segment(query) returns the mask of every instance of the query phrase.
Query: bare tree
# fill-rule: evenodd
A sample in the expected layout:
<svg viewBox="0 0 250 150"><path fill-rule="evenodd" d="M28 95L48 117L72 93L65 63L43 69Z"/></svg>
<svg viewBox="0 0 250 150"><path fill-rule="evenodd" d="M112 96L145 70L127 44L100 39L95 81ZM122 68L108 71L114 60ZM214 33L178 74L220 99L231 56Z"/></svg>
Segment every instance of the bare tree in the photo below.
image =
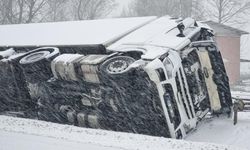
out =
<svg viewBox="0 0 250 150"><path fill-rule="evenodd" d="M179 4L180 8L179 7L180 12L179 16L181 16L183 18L190 17L192 13L192 6L193 0L179 0Z"/></svg>
<svg viewBox="0 0 250 150"><path fill-rule="evenodd" d="M27 12L28 16L26 22L27 23L28 23L32 22L33 18L34 20L36 16L40 14L40 12L44 7L46 3L46 0L27 0L26 3L26 4L28 7L28 14Z"/></svg>
<svg viewBox="0 0 250 150"><path fill-rule="evenodd" d="M115 0L74 0L73 5L73 11L75 15L75 19L80 20L88 19L92 19L101 18L107 16L112 10L115 6L116 5Z"/></svg>
<svg viewBox="0 0 250 150"><path fill-rule="evenodd" d="M179 9L179 1L173 0L140 0L136 0L132 2L131 10L132 9L134 9L134 12L136 16L148 16L152 15L161 16L167 15L178 16L180 12Z"/></svg>
<svg viewBox="0 0 250 150"><path fill-rule="evenodd" d="M130 8L132 9L124 9L122 12L122 16L129 16L127 15L134 16L148 16L153 15L160 16L169 15L175 17L181 17L183 18L190 17L192 13L192 4L193 0L149 0L135 0L131 3Z"/></svg>
<svg viewBox="0 0 250 150"><path fill-rule="evenodd" d="M53 21L74 20L92 19L101 18L107 16L113 9L116 5L115 0L0 0L0 24L16 24L21 23L42 22Z"/></svg>
<svg viewBox="0 0 250 150"><path fill-rule="evenodd" d="M244 16L249 15L250 11L250 2L245 0L206 0L207 4L206 8L208 8L206 12L207 12L207 17L218 22L218 23L239 24L245 23L245 19Z"/></svg>
<svg viewBox="0 0 250 150"><path fill-rule="evenodd" d="M8 23L12 24L13 23L20 23L23 17L23 10L24 4L24 0L1 0L0 2L1 6L1 10L0 8L1 14L1 23L3 24Z"/></svg>
<svg viewBox="0 0 250 150"><path fill-rule="evenodd" d="M197 20L206 20L206 10L204 9L205 5L204 6L204 1L198 0L192 0L192 5L191 10L192 8L191 17L192 17L196 19Z"/></svg>
<svg viewBox="0 0 250 150"><path fill-rule="evenodd" d="M123 6L121 13L119 17L134 17L138 16L136 10L134 9L135 5L134 3L130 3L126 6Z"/></svg>
<svg viewBox="0 0 250 150"><path fill-rule="evenodd" d="M59 21L63 21L69 19L66 17L68 17L66 13L68 12L68 7L70 6L68 2L70 0L48 0L47 2L47 6L46 13L47 13L43 19L45 21L54 21L52 22Z"/></svg>
<svg viewBox="0 0 250 150"><path fill-rule="evenodd" d="M8 24L25 23L29 23L35 21L34 19L40 15L42 10L46 4L46 0L0 0L0 4L1 10L0 8L1 22L3 24Z"/></svg>

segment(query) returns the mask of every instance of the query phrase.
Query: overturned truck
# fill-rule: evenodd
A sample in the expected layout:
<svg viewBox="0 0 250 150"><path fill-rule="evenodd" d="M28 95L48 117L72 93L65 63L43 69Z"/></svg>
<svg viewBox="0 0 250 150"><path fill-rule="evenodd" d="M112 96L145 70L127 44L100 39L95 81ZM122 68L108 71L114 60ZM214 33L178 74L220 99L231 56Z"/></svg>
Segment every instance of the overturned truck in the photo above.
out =
<svg viewBox="0 0 250 150"><path fill-rule="evenodd" d="M130 18L67 22L18 25L5 25L0 27L0 44L1 48L0 55L0 114L43 120L47 121L84 127L168 137L175 138L184 138L207 113L218 115L231 113L232 102L228 79L221 55L213 39L213 31L209 26L189 18L183 20L166 17L152 17Z"/></svg>

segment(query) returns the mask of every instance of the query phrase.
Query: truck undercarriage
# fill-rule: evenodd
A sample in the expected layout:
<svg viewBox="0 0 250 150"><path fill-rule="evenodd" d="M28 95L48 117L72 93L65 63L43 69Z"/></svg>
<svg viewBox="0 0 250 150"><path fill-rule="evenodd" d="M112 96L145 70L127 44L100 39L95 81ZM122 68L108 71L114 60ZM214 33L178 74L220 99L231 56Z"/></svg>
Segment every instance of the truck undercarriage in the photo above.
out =
<svg viewBox="0 0 250 150"><path fill-rule="evenodd" d="M218 115L231 113L232 102L228 80L220 52L213 41L209 30L198 26L196 22L188 19L180 23L163 17L161 21L168 21L177 24L165 35L177 33L174 37L161 36L144 43L129 43L123 42L115 49L100 45L64 46L42 47L18 46L9 48L1 47L4 52L11 50L15 51L9 55L4 55L0 61L0 110L1 114L37 119L53 122L74 125L84 127L135 133L176 138L184 138L208 112ZM164 43L158 44L159 38L163 40L176 37L177 44L175 48L168 46ZM141 30L146 30L147 24L124 37L125 41L127 36L132 36Z"/></svg>

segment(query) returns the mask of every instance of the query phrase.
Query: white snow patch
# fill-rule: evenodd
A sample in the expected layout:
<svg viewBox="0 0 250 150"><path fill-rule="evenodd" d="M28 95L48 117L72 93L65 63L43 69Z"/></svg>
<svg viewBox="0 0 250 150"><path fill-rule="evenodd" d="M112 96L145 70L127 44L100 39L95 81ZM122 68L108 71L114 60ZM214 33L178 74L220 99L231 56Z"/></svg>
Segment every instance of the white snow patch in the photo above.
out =
<svg viewBox="0 0 250 150"><path fill-rule="evenodd" d="M105 149L118 150L122 149L129 150L143 150L147 149L154 150L167 150L165 149L172 150L243 150L227 146L205 143L201 143L189 142L181 140L168 139L166 138L132 134L128 133L124 133L92 129L81 128L67 125L62 125L40 121L2 116L0 116L0 149L9 150L28 150L35 149L40 150L44 149L49 150L56 150L57 149L64 150L68 149L73 150L83 149L94 150L100 149L107 150Z"/></svg>
<svg viewBox="0 0 250 150"><path fill-rule="evenodd" d="M0 51L0 56L3 56L1 57L6 58L14 54L15 52L15 50L11 48L9 49L8 49L4 51Z"/></svg>
<svg viewBox="0 0 250 150"><path fill-rule="evenodd" d="M0 131L0 149L3 150L58 150L85 150L83 149L90 150L123 150L119 148L106 147L99 145L92 144L88 143L81 143L72 141L68 141L63 139L58 139L51 137L47 137L36 135L32 135L21 133L14 132Z"/></svg>
<svg viewBox="0 0 250 150"><path fill-rule="evenodd" d="M240 71L241 75L250 75L250 62L241 62L240 65ZM250 59L249 57L248 59Z"/></svg>
<svg viewBox="0 0 250 150"><path fill-rule="evenodd" d="M190 134L187 138L187 140L191 141L206 142L216 143L221 144L240 147L242 149L250 149L250 144L249 140L250 136L250 113L245 112L242 112L238 113L238 123L235 125L233 125L233 121L232 118L214 118L207 120L206 120L199 125L198 126L199 129Z"/></svg>
<svg viewBox="0 0 250 150"><path fill-rule="evenodd" d="M164 16L166 17L162 17L148 24L137 30L136 31L129 34L120 40L108 47L108 49L113 50L119 49L119 47L123 44L127 44L136 43L136 44L140 43L144 43L149 40L159 35L160 34L169 32L171 29L176 28L177 24L175 21L176 20L171 20L169 16ZM170 41L165 41L165 43L168 42Z"/></svg>
<svg viewBox="0 0 250 150"><path fill-rule="evenodd" d="M246 99L250 99L250 93L248 92L237 91L233 91L231 92L232 96L232 97L237 98ZM249 117L249 119L250 119L250 118Z"/></svg>
<svg viewBox="0 0 250 150"><path fill-rule="evenodd" d="M134 30L157 18L155 17L136 17L134 18L127 18L105 19L95 20L73 21L60 22L48 23L25 24L11 25L0 25L0 40L1 41L0 46L38 46L67 45L75 45L98 44L107 44L112 41Z"/></svg>

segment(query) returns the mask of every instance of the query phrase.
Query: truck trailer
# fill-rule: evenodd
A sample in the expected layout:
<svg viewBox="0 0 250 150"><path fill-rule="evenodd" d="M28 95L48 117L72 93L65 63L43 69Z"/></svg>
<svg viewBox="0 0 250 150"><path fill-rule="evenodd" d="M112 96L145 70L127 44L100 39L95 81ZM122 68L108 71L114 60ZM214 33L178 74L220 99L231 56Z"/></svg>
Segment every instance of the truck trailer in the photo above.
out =
<svg viewBox="0 0 250 150"><path fill-rule="evenodd" d="M228 79L222 58L213 37L213 30L207 25L191 18L181 19L166 16L158 18L154 17L123 18L66 22L11 25L4 25L0 26L0 79L0 108L1 114L43 120L58 123L74 125L83 127L167 137L172 138L183 138L191 131L196 128L197 124L209 113L217 116L231 114L232 102Z"/></svg>

